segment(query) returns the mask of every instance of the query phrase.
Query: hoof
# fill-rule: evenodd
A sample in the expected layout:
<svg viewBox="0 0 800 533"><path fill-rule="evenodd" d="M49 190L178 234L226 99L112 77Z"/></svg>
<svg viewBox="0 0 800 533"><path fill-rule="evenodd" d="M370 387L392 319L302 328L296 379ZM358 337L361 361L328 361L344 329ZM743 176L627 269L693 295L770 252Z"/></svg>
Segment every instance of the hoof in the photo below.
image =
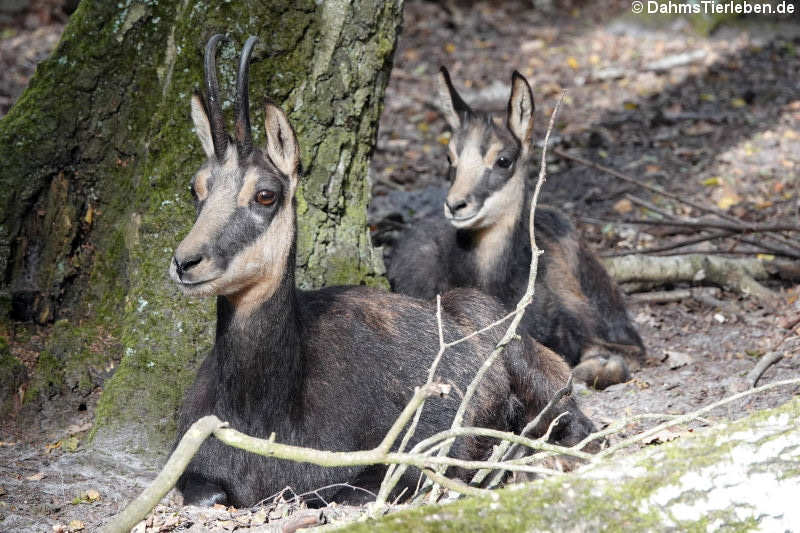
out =
<svg viewBox="0 0 800 533"><path fill-rule="evenodd" d="M187 482L181 491L184 505L189 505L210 507L219 504L227 506L230 502L227 493L218 485L208 481L199 479L192 479Z"/></svg>
<svg viewBox="0 0 800 533"><path fill-rule="evenodd" d="M625 360L619 356L612 356L608 358L596 357L584 360L573 369L573 374L575 378L584 382L589 386L599 390L602 390L612 385L625 382L630 379L630 372Z"/></svg>

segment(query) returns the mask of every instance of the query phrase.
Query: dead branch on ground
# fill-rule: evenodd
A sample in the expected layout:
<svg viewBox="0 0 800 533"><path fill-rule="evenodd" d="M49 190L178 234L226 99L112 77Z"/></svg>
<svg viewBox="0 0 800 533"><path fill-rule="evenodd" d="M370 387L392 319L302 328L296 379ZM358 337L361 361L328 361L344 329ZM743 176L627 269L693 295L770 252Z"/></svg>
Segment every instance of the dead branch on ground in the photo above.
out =
<svg viewBox="0 0 800 533"><path fill-rule="evenodd" d="M638 293L632 294L628 296L628 301L634 304L668 303L692 299L714 308L723 307L727 303L715 297L720 290L714 287L696 287L698 288L679 289L664 291L658 291Z"/></svg>
<svg viewBox="0 0 800 533"><path fill-rule="evenodd" d="M774 349L763 355L753 369L746 375L746 380L751 388L755 388L758 382L763 375L770 367L778 362L786 355L800 353L800 345L795 346L794 348L788 351L784 350L783 347L787 342L800 340L800 336L792 335L794 333L793 328L796 322L789 321L785 321L781 326L788 325L787 331L776 344Z"/></svg>
<svg viewBox="0 0 800 533"><path fill-rule="evenodd" d="M102 528L105 533L127 532L149 513L174 485L180 475L204 440L212 435L226 444L266 456L327 466L344 466L378 464L410 464L427 471L426 473L447 484L447 488L461 493L484 494L486 490L469 487L445 478L439 479L429 468L438 463L476 469L484 468L547 473L547 469L526 469L524 465L539 459L550 457L555 453L587 459L591 461L582 470L625 448L629 447L667 428L701 419L701 415L732 402L777 387L800 384L800 377L768 384L736 394L684 415L654 414L637 415L615 422L605 429L591 434L570 449L514 434L482 428L461 428L446 431L425 440L429 443L457 436L474 435L505 439L536 449L548 450L544 453L498 463L488 463L480 461L461 461L450 458L431 457L422 453L391 453L390 435L399 436L402 426L407 423L424 397L442 392L441 385L417 389L414 396L380 445L372 450L352 452L333 452L286 445L275 442L274 435L267 439L254 438L229 428L215 416L204 417L193 424L181 440L165 466L153 482L139 496ZM594 455L580 451L589 443L624 430L629 424L646 419L668 419L664 423L627 438ZM561 472L549 471L555 475Z"/></svg>
<svg viewBox="0 0 800 533"><path fill-rule="evenodd" d="M736 231L745 233L754 231L750 228L758 226L740 220L721 210L698 203L666 190L661 187L644 182L620 171L603 165L573 154L558 148L554 148L553 152L560 157L600 171L654 193L691 207L703 213L713 215L736 226ZM765 238L775 241L796 250L800 250L800 241L777 234L765 233ZM782 251L790 256L799 257L796 253L761 242L756 244L772 250L774 252ZM786 225L786 231L800 231L800 227L793 225Z"/></svg>
<svg viewBox="0 0 800 533"><path fill-rule="evenodd" d="M763 300L767 300L775 297L775 293L758 282L775 277L790 280L799 279L800 270L795 261L774 259L770 261L763 261L757 258L731 258L702 254L688 254L671 256L654 256L634 255L603 258L602 261L610 275L619 283L636 282L672 283L677 282L703 282L729 288L744 295L751 295Z"/></svg>

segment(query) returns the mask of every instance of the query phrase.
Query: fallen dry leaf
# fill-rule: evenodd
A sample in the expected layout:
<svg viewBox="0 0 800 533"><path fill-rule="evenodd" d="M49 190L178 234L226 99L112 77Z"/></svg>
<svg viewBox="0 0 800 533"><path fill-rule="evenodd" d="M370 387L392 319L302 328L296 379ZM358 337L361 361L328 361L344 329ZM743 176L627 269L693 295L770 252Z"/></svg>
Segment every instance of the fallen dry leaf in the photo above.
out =
<svg viewBox="0 0 800 533"><path fill-rule="evenodd" d="M613 210L620 214L625 214L630 213L633 209L633 204L629 199L625 198L620 200L613 205Z"/></svg>
<svg viewBox="0 0 800 533"><path fill-rule="evenodd" d="M680 437L681 435L668 429L666 429L656 433L644 441L644 445L655 445L665 443L676 439Z"/></svg>
<svg viewBox="0 0 800 533"><path fill-rule="evenodd" d="M661 168L657 165L650 164L652 165L646 165L645 170L646 174L652 174L661 171Z"/></svg>
<svg viewBox="0 0 800 533"><path fill-rule="evenodd" d="M250 520L250 525L252 526L264 524L267 520L267 513L266 509L261 509L251 515Z"/></svg>
<svg viewBox="0 0 800 533"><path fill-rule="evenodd" d="M534 40L524 41L520 46L521 53L528 54L544 48L546 43L540 39L535 39Z"/></svg>
<svg viewBox="0 0 800 533"><path fill-rule="evenodd" d="M26 480L31 481L38 481L42 480L45 476L45 472L39 472L39 473L29 476L25 477Z"/></svg>
<svg viewBox="0 0 800 533"><path fill-rule="evenodd" d="M85 524L81 521L76 519L69 522L68 526L70 533L84 530L85 526Z"/></svg>
<svg viewBox="0 0 800 533"><path fill-rule="evenodd" d="M733 188L732 188L726 184L719 189L719 193L716 199L716 204L720 209L725 210L740 203L742 199Z"/></svg>
<svg viewBox="0 0 800 533"><path fill-rule="evenodd" d="M92 422L86 422L82 424L72 424L68 426L66 431L69 436L82 432L87 431L92 428Z"/></svg>
<svg viewBox="0 0 800 533"><path fill-rule="evenodd" d="M696 136L705 135L711 133L715 130L714 126L705 121L701 121L685 128L684 129L684 133L691 136Z"/></svg>
<svg viewBox="0 0 800 533"><path fill-rule="evenodd" d="M78 449L80 442L78 438L74 436L67 438L63 443L63 449L69 452L74 452Z"/></svg>

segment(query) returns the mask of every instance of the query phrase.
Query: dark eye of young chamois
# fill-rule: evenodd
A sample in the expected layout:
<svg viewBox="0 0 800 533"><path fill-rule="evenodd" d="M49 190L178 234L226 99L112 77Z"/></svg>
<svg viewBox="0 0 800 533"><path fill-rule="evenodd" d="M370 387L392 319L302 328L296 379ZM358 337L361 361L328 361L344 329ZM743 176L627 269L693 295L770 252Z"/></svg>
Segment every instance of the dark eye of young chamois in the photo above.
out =
<svg viewBox="0 0 800 533"><path fill-rule="evenodd" d="M292 203L297 175L297 146L288 142L279 134L270 136L269 157L253 145L248 110L248 62L256 39L248 40L242 52L235 103L236 125L234 138L229 137L224 128L224 121L219 103L219 91L214 62L214 53L223 36L215 36L207 43L205 67L207 96L205 100L196 94L192 97L191 114L207 160L190 182L197 215L193 228L176 249L169 270L171 276L185 294L194 296L258 294L260 300L274 290L269 281L283 268L283 259L293 239L293 218ZM265 125L270 132L290 127L283 112L268 102Z"/></svg>
<svg viewBox="0 0 800 533"><path fill-rule="evenodd" d="M523 200L524 180L520 159L529 157L529 150L533 111L533 96L527 83L518 73L514 73L512 93L509 103L508 118L505 123L495 120L490 114L472 110L461 98L453 86L446 69L442 69L439 78L439 91L446 119L452 130L451 140L448 147L449 177L451 184L444 206L445 217L458 229L478 229L493 225L503 219L508 210L508 206L517 206Z"/></svg>

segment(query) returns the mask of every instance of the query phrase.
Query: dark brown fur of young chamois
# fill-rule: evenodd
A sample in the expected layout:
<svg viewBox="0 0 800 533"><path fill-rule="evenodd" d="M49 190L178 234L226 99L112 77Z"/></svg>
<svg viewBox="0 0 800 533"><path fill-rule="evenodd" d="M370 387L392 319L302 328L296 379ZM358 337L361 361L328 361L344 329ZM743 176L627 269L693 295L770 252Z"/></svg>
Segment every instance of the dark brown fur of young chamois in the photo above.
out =
<svg viewBox="0 0 800 533"><path fill-rule="evenodd" d="M192 100L192 118L208 160L193 177L192 186L198 215L192 229L175 251L169 274L186 295L217 296L217 325L214 345L185 396L178 419L179 438L199 418L212 413L242 432L267 439L274 431L278 442L340 452L375 448L413 394L414 387L423 384L439 343L433 303L365 287L335 287L314 291L297 290L294 283L296 222L294 193L299 180L299 153L295 135L283 111L269 102L265 108L266 146L263 151L252 146L247 103L248 58L255 38L244 45L237 84L235 141L226 134L219 104L214 59L220 36L213 36L206 47L206 103L197 95ZM204 443L178 482L185 503L248 506L290 485L298 494L340 482L377 491L385 467L328 468L264 457L226 446L212 438ZM526 336L511 343L486 375L466 415L465 425L519 431L568 380L569 368L552 352ZM504 309L492 298L472 289L458 289L442 295L445 340L454 340L498 318ZM463 392L502 332L497 328L445 352L436 376ZM572 397L566 397L535 432L541 435L557 413L568 412L556 427L552 440L569 445L582 440L593 428ZM413 442L448 428L460 401L458 392L446 398L427 401ZM458 439L451 455L465 459L487 458L493 443L490 439L466 438ZM364 495L351 489L334 489L324 494L329 501L359 501ZM407 473L397 490L416 486L415 473ZM467 472L451 471L465 480Z"/></svg>
<svg viewBox="0 0 800 533"><path fill-rule="evenodd" d="M529 238L529 217L531 190L527 177L539 170L532 144L534 97L525 78L514 71L507 116L503 122L487 113L473 110L461 99L452 84L446 69L442 68L439 79L441 99L445 117L452 130L449 152L451 184L444 207L444 217L433 217L410 229L401 237L393 253L388 273L393 289L398 292L426 299L455 287L474 287L496 297L509 309L516 305L527 285L531 253ZM644 356L643 343L628 316L618 288L567 218L555 209L541 206L536 209L534 228L537 245L545 252L540 258L533 302L526 312L522 325L538 341L560 354L573 366L576 377L598 388L627 380Z"/></svg>

